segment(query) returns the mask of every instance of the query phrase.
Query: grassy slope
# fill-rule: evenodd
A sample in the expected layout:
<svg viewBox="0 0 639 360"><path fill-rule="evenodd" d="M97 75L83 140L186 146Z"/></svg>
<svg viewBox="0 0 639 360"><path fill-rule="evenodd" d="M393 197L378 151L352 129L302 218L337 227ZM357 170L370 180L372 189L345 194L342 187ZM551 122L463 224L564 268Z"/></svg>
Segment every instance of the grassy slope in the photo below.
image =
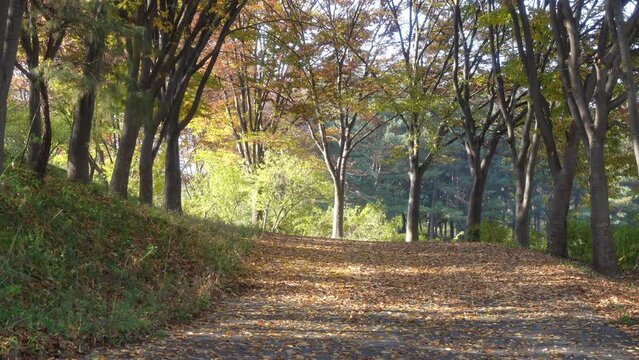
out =
<svg viewBox="0 0 639 360"><path fill-rule="evenodd" d="M239 269L241 255L248 249L252 230L178 216L170 216L155 208L141 207L131 202L112 199L96 186L85 186L67 183L59 170L42 185L25 170L11 169L0 177L0 358L18 355L38 356L72 352L105 342L115 342L150 333L167 323L186 319L206 307L215 297L227 276Z"/></svg>

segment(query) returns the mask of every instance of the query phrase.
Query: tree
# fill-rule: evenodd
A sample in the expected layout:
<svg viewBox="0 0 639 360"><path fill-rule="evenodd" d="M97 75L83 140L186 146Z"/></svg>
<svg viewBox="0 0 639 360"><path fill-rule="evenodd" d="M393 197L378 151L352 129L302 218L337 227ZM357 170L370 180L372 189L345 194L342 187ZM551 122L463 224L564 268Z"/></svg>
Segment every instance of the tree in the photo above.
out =
<svg viewBox="0 0 639 360"><path fill-rule="evenodd" d="M109 12L109 4L102 0L91 0L86 15L98 22L90 31L85 41L86 51L82 66L82 74L83 78L82 85L75 109L71 136L69 140L68 149L67 175L69 180L82 183L90 182L89 163L90 158L89 151L89 145L94 113L98 82L100 81L101 74L102 60L104 53L107 31L106 24L100 22L105 22Z"/></svg>
<svg viewBox="0 0 639 360"><path fill-rule="evenodd" d="M0 169L4 169L4 138L7 119L7 106L10 87L13 75L13 71L16 58L20 35L22 19L25 7L26 0L5 0L0 3Z"/></svg>
<svg viewBox="0 0 639 360"><path fill-rule="evenodd" d="M445 81L444 77L451 66L452 49L449 45L450 28L441 20L446 17L447 9L444 3L425 1L398 1L386 0L382 3L389 13L389 24L396 34L401 59L397 71L387 78L386 84L396 85L400 88L387 91L392 111L401 119L407 131L409 189L407 209L405 242L411 242L419 239L420 198L423 175L439 152L444 148L449 125L446 121L450 108L441 99L446 97L442 88ZM390 76L401 81L391 80Z"/></svg>
<svg viewBox="0 0 639 360"><path fill-rule="evenodd" d="M617 46L619 49L620 63L622 75L622 79L627 93L628 115L628 121L630 125L633 149L638 173L639 173L639 108L637 94L637 84L635 79L631 49L631 38L636 39L636 28L638 19L636 11L637 4L634 4L635 8L634 14L627 22L624 15L624 2L620 1L607 0L605 3L606 15L612 38L616 43L612 46ZM625 2L626 5L631 2Z"/></svg>
<svg viewBox="0 0 639 360"><path fill-rule="evenodd" d="M29 133L27 137L28 147L28 161L40 178L44 178L49 159L52 142L52 127L51 122L48 84L43 67L55 60L62 45L70 22L69 15L71 7L68 2L60 3L47 3L40 1L30 1L25 12L25 27L21 35L21 43L26 59L26 68L19 63L18 67L28 79L30 84L29 99ZM40 33L45 30L46 41L42 44L40 40ZM49 24L46 28L40 25L41 18Z"/></svg>
<svg viewBox="0 0 639 360"><path fill-rule="evenodd" d="M605 156L604 151L606 134L608 130L610 112L625 101L626 95L615 96L615 92L620 75L616 63L620 61L619 46L610 44L610 40L608 23L605 19L594 17L588 13L588 6L597 11L598 3L580 3L573 6L566 0L551 0L550 5L551 25L556 46L557 58L561 64L567 64L560 71L565 100L568 108L583 137L589 163L591 216L591 227L593 250L593 268L601 273L615 275L618 271L610 222L609 189L605 166ZM620 30L632 39L639 33L636 25ZM635 9L635 17L639 16L639 9Z"/></svg>
<svg viewBox="0 0 639 360"><path fill-rule="evenodd" d="M167 88L163 98L169 106L163 121L163 131L166 135L165 162L165 175L163 207L167 210L180 212L182 195L180 158L179 149L179 138L181 133L195 116L205 88L216 63L225 39L231 30L231 26L248 0L231 0L226 2L221 6L214 0L204 1L199 9L199 15L187 33L185 43L179 60L170 71ZM200 69L204 69L199 80L189 108L181 118L181 107L191 80Z"/></svg>
<svg viewBox="0 0 639 360"><path fill-rule="evenodd" d="M567 257L567 231L568 213L575 174L577 166L579 138L578 129L571 120L564 130L559 127L557 119L553 122L550 104L546 97L552 90L544 92L540 78L539 61L535 54L542 53L534 43L532 30L526 7L523 1L518 1L515 7L513 3L506 3L513 23L513 33L516 41L518 54L525 73L533 111L545 146L547 159L553 183L552 192L549 202L548 222L547 227L547 251L557 257ZM557 139L558 135L563 137L562 142ZM552 83L548 87L557 86Z"/></svg>
<svg viewBox="0 0 639 360"><path fill-rule="evenodd" d="M264 162L270 136L277 132L280 120L279 110L287 99L276 89L287 75L287 67L283 59L285 53L275 40L277 28L268 25L269 20L266 10L256 6L251 8L251 14L240 16L234 28L239 32L237 36L229 37L223 50L224 54L221 63L216 72L222 83L222 96L224 109L230 123L238 152L244 162L243 167L248 174L254 173ZM259 224L263 219L263 211L254 200L253 211L253 224ZM256 200L260 197L259 191L256 187L254 196Z"/></svg>
<svg viewBox="0 0 639 360"><path fill-rule="evenodd" d="M502 12L494 8L494 2L490 0L488 3L490 14L497 19L488 19L490 51L494 76L493 84L500 115L506 127L507 141L514 170L515 188L515 198L514 231L515 239L521 247L529 247L530 210L532 203L533 178L536 166L539 137L535 130L536 126L530 105L522 108L520 98L528 92L520 89L519 84L515 81L508 89L505 80L506 76L502 71L502 60L505 56L506 60L513 59L501 49L505 47L504 40L508 29L503 25L499 25L502 21L499 17ZM521 134L521 142L518 147L516 131L520 124L522 125ZM523 124L520 123L523 117Z"/></svg>
<svg viewBox="0 0 639 360"><path fill-rule="evenodd" d="M483 7L487 5L482 2L464 7L460 6L460 1L455 1L453 8L454 33L453 38L453 86L456 100L460 107L463 121L464 143L467 155L471 175L473 179L471 191L469 196L466 228L467 232L466 237L472 241L479 241L483 198L487 176L504 128L498 121L499 113L495 112L495 94L490 84L489 78L493 75L480 72L486 71L486 66L483 62L488 41L478 21L484 11Z"/></svg>
<svg viewBox="0 0 639 360"><path fill-rule="evenodd" d="M288 34L282 34L282 44L293 43L289 48L295 73L290 74L297 78L293 84L293 92L286 97L292 99L298 115L306 124L309 132L326 165L333 183L334 195L332 237L339 238L343 236L346 176L349 157L356 146L382 126L385 122L373 108L374 95L379 91L372 78L371 67L375 66L381 51L379 39L380 29L373 12L372 0L361 0L336 4L327 0L317 0L304 5L290 0L285 5Z"/></svg>

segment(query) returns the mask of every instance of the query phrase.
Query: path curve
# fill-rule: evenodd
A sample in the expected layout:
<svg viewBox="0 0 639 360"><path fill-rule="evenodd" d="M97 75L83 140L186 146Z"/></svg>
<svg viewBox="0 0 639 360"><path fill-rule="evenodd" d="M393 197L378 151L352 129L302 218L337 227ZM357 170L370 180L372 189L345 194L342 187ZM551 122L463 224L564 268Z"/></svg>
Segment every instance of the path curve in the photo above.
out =
<svg viewBox="0 0 639 360"><path fill-rule="evenodd" d="M589 277L576 268L565 266L543 254L495 245L473 244L418 243L414 244L358 242L265 235L258 241L257 250L251 257L244 286L249 289L241 296L227 299L211 314L186 327L170 331L163 337L143 343L92 353L90 359L214 359L273 359L340 358L399 359L554 358L639 359L639 340L607 324L596 309L602 301L612 297L624 306L638 306L637 288L617 289L618 293L603 293L599 290L608 280Z"/></svg>

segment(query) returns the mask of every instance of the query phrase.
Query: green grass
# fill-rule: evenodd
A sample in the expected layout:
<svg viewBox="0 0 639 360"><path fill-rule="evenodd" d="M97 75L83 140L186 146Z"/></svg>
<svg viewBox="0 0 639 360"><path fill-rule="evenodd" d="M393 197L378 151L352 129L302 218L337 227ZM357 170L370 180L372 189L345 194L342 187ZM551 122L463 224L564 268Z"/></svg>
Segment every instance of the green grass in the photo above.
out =
<svg viewBox="0 0 639 360"><path fill-rule="evenodd" d="M114 199L108 196L98 186L70 184L57 169L43 185L28 171L21 169L8 169L0 178L0 358L21 355L29 357L58 352L69 353L107 342L118 342L152 333L166 324L187 319L207 307L224 286L228 276L241 268L241 256L249 249L254 230L180 216L167 215L157 208L139 206L133 202Z"/></svg>

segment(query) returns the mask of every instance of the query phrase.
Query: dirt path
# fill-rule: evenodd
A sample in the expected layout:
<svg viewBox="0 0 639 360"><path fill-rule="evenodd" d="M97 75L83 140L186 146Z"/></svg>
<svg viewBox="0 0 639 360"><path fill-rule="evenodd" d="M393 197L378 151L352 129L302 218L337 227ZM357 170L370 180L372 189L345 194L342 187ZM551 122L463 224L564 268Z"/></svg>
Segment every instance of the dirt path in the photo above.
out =
<svg viewBox="0 0 639 360"><path fill-rule="evenodd" d="M248 291L243 296L225 301L216 312L185 328L170 331L167 336L145 343L94 354L90 358L199 359L344 358L420 359L431 358L590 358L639 359L639 341L637 337L606 324L620 314L629 314L630 319L639 314L639 291L636 286L585 275L582 271L538 253L482 244L414 244L351 242L289 237L263 236L249 266Z"/></svg>

